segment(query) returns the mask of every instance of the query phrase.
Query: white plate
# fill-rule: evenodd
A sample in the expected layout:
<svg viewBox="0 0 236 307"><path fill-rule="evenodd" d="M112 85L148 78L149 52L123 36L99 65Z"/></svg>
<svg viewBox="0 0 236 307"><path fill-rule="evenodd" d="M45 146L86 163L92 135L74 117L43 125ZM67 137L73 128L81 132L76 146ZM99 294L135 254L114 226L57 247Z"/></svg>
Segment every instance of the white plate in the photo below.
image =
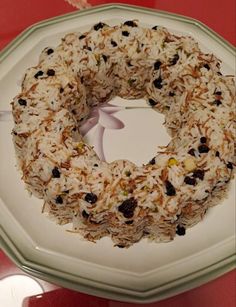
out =
<svg viewBox="0 0 236 307"><path fill-rule="evenodd" d="M12 121L7 119L0 121L0 224L1 245L12 259L24 270L36 276L67 287L91 294L114 299L132 302L149 302L159 300L199 285L233 268L235 257L235 219L234 192L232 187L228 198L220 205L212 209L203 221L188 231L184 237L177 237L173 242L158 244L142 241L127 250L115 248L109 238L102 239L96 244L81 240L78 236L64 231L70 226L62 227L56 225L41 214L42 201L28 195L15 165L15 157L10 133L13 125ZM145 26L150 27L157 24L167 27L171 32L192 36L197 39L204 51L213 53L223 61L223 72L234 74L234 48L201 23L184 17L142 8L120 5L108 5L66 15L42 22L28 29L22 34L0 54L0 110L10 110L10 101L20 90L19 81L27 67L36 64L41 50L45 47L57 45L64 34L73 31L85 31L97 22L102 21L112 25L118 24L126 20L137 19ZM122 109L114 115L125 123L124 129L106 130L104 136L104 149L107 159L127 158L139 164L146 162L152 157L159 145L167 144L169 139L162 125L163 116L149 109ZM112 102L117 105L145 105L143 101L124 101L117 98ZM157 131L155 141L149 137L151 131ZM91 140L91 132L87 140Z"/></svg>

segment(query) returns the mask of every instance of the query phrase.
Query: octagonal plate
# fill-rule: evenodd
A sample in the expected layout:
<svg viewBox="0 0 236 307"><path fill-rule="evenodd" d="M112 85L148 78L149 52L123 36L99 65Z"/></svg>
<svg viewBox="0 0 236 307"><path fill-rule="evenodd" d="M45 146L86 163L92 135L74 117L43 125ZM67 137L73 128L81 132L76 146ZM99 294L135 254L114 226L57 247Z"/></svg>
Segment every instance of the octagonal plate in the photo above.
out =
<svg viewBox="0 0 236 307"><path fill-rule="evenodd" d="M156 301L195 287L233 268L235 259L235 224L234 189L233 185L227 199L220 205L210 210L203 222L188 230L185 237L177 237L173 242L160 244L150 243L144 240L128 249L114 248L110 238L101 239L97 244L81 240L78 236L65 231L69 226L61 227L56 225L41 214L42 201L28 195L15 166L15 157L10 133L14 123L7 113L0 113L0 227L1 245L7 253L23 270L40 278L83 292L108 298L132 302L147 302ZM54 18L37 24L28 29L19 36L6 48L0 53L0 111L10 111L10 101L20 90L20 81L27 67L37 64L39 54L44 47L57 45L62 37L68 32L88 30L93 24L102 21L110 25L115 25L130 19L138 19L142 25L149 27L156 25L164 26L176 34L191 35L197 40L204 51L213 53L222 60L223 73L234 74L235 60L233 47L211 30L198 21L181 16L137 7L113 4L90 9ZM117 106L116 118L123 122L123 129L105 131L103 142L104 152L108 161L120 158L127 158L138 164L145 162L155 153L158 145L168 144L169 138L162 125L163 116L149 109L139 108L146 105L143 101L128 101L116 98L111 102ZM92 142L93 130L86 135L88 142ZM151 137L150 131L157 131L155 139Z"/></svg>

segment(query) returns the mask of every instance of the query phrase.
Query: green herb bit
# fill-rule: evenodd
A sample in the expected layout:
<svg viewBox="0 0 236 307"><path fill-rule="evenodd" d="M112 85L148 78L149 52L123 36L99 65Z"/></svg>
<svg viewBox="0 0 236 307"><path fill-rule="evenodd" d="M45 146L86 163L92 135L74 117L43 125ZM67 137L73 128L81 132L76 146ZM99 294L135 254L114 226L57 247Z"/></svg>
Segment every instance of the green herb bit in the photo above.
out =
<svg viewBox="0 0 236 307"><path fill-rule="evenodd" d="M124 196L128 196L128 191L124 190L123 193Z"/></svg>
<svg viewBox="0 0 236 307"><path fill-rule="evenodd" d="M128 83L131 87L135 81L134 79L129 79L128 82Z"/></svg>

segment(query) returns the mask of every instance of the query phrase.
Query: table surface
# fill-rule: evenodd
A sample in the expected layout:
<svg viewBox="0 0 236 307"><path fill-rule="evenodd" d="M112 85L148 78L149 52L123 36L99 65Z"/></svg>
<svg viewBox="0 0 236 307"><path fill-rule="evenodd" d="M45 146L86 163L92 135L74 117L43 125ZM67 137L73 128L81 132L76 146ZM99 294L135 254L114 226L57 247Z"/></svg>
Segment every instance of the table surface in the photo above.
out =
<svg viewBox="0 0 236 307"><path fill-rule="evenodd" d="M194 289L162 301L156 303L141 305L124 303L103 299L62 288L38 279L32 277L22 272L0 249L0 306L3 307L40 307L44 306L62 307L78 306L85 307L132 307L139 306L162 307L193 307L197 306L232 307L236 305L236 270L228 273L206 284ZM126 3L154 8L184 15L194 18L204 23L230 42L231 44L236 45L236 4L235 0L216 1L217 0L200 0L196 1L192 0L148 0L144 1L140 0L112 1L96 0L89 1L92 6L113 2ZM22 31L26 28L34 23L44 19L56 16L76 10L77 9L64 0L17 0L13 1L5 0L0 0L0 50L4 47ZM71 0L70 2L78 2L83 3L84 1Z"/></svg>

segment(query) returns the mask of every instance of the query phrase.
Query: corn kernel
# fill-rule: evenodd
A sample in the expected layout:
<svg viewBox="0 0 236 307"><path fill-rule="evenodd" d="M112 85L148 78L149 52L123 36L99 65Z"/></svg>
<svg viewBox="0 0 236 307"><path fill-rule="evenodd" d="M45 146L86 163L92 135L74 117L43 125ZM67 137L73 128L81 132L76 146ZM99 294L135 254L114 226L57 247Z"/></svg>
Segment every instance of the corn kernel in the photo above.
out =
<svg viewBox="0 0 236 307"><path fill-rule="evenodd" d="M81 142L77 144L77 149L80 151L82 151L84 147L85 144Z"/></svg>
<svg viewBox="0 0 236 307"><path fill-rule="evenodd" d="M186 158L188 159L184 160L184 167L186 170L190 172L191 171L195 170L196 168L197 167L193 158Z"/></svg>
<svg viewBox="0 0 236 307"><path fill-rule="evenodd" d="M168 162L168 166L170 167L176 165L178 165L178 161L174 158L173 157L169 159Z"/></svg>

